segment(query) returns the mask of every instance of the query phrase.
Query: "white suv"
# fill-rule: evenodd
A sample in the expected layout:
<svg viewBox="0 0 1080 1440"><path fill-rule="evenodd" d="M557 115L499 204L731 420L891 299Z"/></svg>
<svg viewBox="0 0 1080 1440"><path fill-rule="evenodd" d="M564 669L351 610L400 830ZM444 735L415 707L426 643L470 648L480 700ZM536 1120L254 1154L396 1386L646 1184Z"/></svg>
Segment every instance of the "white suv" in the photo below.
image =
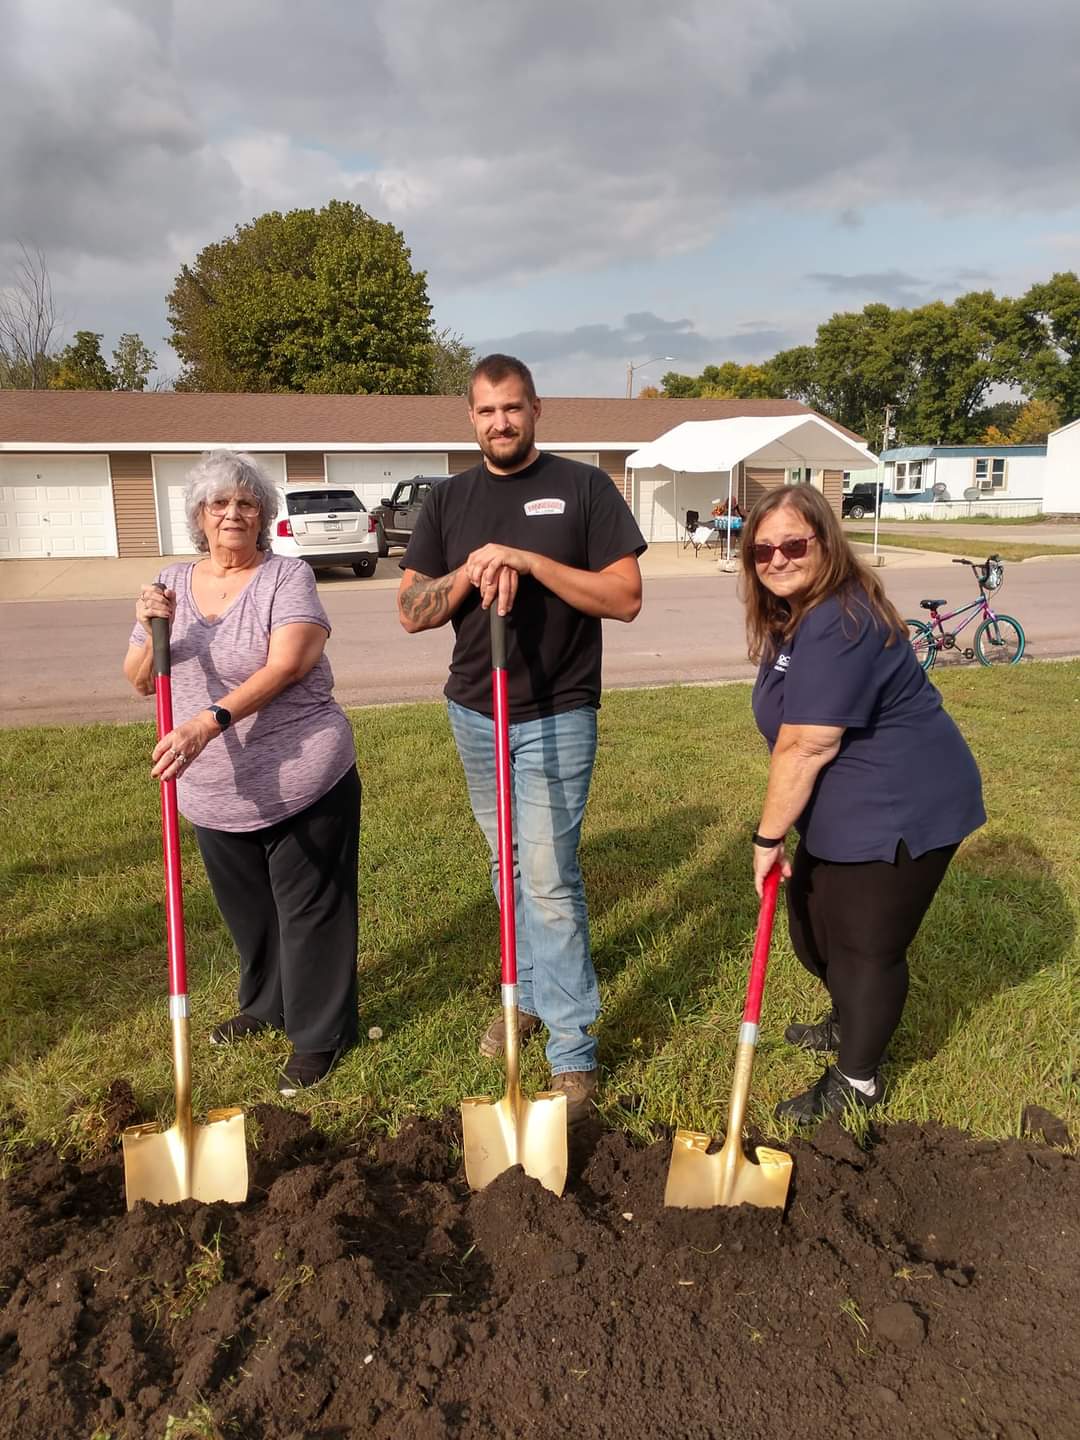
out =
<svg viewBox="0 0 1080 1440"><path fill-rule="evenodd" d="M370 578L375 572L378 556L378 537L375 517L368 513L357 491L351 487L291 483L281 487L284 503L272 528L271 549L276 554L304 559L315 569L349 565L357 576Z"/></svg>

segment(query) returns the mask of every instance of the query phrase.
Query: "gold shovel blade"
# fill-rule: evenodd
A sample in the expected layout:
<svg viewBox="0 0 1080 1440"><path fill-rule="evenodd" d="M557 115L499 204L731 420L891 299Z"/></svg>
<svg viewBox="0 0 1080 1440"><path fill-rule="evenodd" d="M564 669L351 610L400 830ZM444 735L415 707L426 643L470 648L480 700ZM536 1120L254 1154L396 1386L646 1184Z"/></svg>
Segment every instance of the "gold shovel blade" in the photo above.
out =
<svg viewBox="0 0 1080 1440"><path fill-rule="evenodd" d="M507 1170L518 1165L555 1195L562 1196L567 1177L568 1157L566 1098L562 1093L539 1092L531 1101L520 1096L515 1101L509 1095L495 1101L487 1097L467 1097L462 1100L461 1107L466 1178L473 1191L482 1189Z"/></svg>
<svg viewBox="0 0 1080 1440"><path fill-rule="evenodd" d="M140 1199L155 1204L172 1204L191 1197L205 1203L217 1201L241 1203L247 1199L248 1175L244 1112L240 1108L210 1110L205 1125L192 1125L186 1135L178 1124L163 1131L153 1122L128 1128L122 1134L127 1210L131 1210Z"/></svg>
<svg viewBox="0 0 1080 1440"><path fill-rule="evenodd" d="M708 1208L746 1204L784 1209L793 1169L792 1157L784 1152L766 1147L755 1148L753 1161L744 1153L740 1137L729 1133L721 1150L711 1155L707 1153L710 1143L709 1134L680 1129L675 1134L664 1199L665 1207Z"/></svg>

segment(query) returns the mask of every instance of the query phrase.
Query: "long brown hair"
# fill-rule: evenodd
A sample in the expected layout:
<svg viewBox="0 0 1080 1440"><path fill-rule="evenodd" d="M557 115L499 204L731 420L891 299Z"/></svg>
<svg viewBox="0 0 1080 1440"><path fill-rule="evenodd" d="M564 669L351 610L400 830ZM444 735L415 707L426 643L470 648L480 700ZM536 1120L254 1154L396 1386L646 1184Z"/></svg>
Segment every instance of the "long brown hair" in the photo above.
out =
<svg viewBox="0 0 1080 1440"><path fill-rule="evenodd" d="M846 616L857 629L861 619L856 608L863 591L870 613L886 627L886 646L907 633L905 624L887 597L880 578L858 558L843 533L838 517L824 495L811 485L788 485L771 490L753 506L740 535L741 568L740 593L745 602L749 658L756 663L764 656L771 657L784 644L790 641L804 615L830 596L837 595ZM761 581L752 554L758 529L766 517L786 505L795 511L812 531L821 554L821 565L809 589L788 601L771 593Z"/></svg>

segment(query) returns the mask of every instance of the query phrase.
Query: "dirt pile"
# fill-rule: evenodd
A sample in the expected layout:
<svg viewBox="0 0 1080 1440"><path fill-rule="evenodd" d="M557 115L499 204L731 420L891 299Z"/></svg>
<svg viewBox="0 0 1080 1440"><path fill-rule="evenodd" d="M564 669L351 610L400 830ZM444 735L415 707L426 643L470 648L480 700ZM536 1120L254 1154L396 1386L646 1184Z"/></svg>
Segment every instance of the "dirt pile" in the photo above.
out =
<svg viewBox="0 0 1080 1440"><path fill-rule="evenodd" d="M765 1211L672 1212L661 1207L669 1147L635 1148L619 1133L581 1135L568 1194L558 1200L515 1170L477 1196L465 1189L454 1120L415 1123L394 1141L330 1148L301 1116L269 1107L256 1111L261 1137L248 1204L124 1209L122 1166L116 1153L77 1167L42 1149L0 1192L0 1434L137 1440L171 1434L269 1440L440 1440L444 1437L747 1437L999 1437L1003 1440L1065 1440L1080 1434L1080 1183L1078 1161L1034 1142L982 1143L933 1127L894 1126L863 1150L833 1124L795 1147L795 1179L787 1218Z"/></svg>

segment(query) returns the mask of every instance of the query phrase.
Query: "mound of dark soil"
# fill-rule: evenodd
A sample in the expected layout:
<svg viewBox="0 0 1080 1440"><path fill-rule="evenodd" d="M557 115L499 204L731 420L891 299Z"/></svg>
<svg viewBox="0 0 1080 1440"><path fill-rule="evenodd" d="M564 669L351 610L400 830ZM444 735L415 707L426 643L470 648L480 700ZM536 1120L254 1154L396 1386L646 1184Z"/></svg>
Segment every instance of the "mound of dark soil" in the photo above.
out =
<svg viewBox="0 0 1080 1440"><path fill-rule="evenodd" d="M262 1136L248 1204L124 1209L122 1166L117 1153L80 1167L40 1150L0 1192L0 1435L158 1440L172 1416L192 1419L172 1433L264 1440L438 1440L442 1437L687 1437L999 1437L1003 1440L1071 1440L1080 1433L1080 1183L1078 1161L1034 1142L983 1143L934 1127L893 1126L863 1151L831 1124L795 1148L795 1179L787 1216L757 1210L665 1211L661 1204L669 1147L634 1148L620 1133L581 1136L568 1193L559 1200L514 1170L476 1196L463 1185L455 1120L415 1123L394 1141L330 1148L298 1115L267 1107L256 1112Z"/></svg>

